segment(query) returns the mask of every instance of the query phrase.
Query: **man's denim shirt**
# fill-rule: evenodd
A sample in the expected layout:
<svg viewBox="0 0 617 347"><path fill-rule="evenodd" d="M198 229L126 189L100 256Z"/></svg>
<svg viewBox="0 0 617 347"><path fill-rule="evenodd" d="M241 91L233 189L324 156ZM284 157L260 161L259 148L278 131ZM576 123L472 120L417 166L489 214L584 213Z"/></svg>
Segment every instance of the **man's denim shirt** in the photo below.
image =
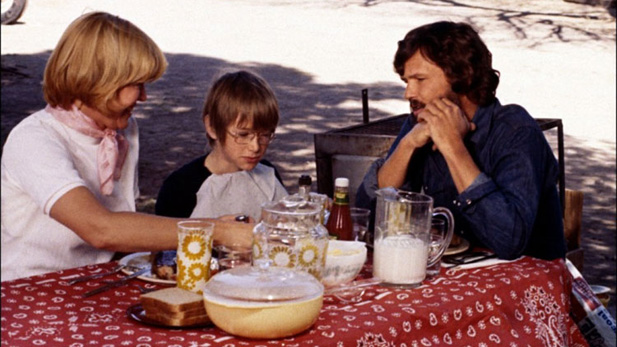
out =
<svg viewBox="0 0 617 347"><path fill-rule="evenodd" d="M488 106L479 108L472 119L477 127L475 131L468 134L464 140L465 144L481 173L469 188L459 194L455 186L444 158L438 151L432 151L432 142L416 151L410 161L405 182L399 189L424 193L434 198L434 205L448 208L455 216L455 230L475 245L487 247L504 259L513 259L523 254L545 259L564 258L566 250L560 201L557 188L558 164L552 151L536 121L519 105L501 105L497 100ZM369 170L356 194L356 205L374 210L377 185L377 171L386 159L379 159ZM403 136L416 124L415 118L410 116L403 125L388 154L389 157Z"/></svg>

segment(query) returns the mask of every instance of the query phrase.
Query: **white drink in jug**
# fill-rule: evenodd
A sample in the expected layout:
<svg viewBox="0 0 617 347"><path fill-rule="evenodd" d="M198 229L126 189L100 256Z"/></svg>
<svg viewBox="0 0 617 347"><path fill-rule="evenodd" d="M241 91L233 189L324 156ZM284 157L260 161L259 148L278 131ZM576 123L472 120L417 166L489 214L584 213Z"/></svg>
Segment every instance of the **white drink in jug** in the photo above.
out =
<svg viewBox="0 0 617 347"><path fill-rule="evenodd" d="M425 279L428 254L428 247L427 243L408 234L404 235L389 236L375 241L374 248L374 275L386 283L406 285L411 284L419 284Z"/></svg>

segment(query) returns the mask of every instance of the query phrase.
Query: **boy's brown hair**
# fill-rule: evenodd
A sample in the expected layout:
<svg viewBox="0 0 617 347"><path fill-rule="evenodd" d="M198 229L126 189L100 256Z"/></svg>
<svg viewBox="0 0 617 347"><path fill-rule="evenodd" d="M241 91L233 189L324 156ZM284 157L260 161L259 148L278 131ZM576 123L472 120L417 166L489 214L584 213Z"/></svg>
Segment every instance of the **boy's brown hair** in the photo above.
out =
<svg viewBox="0 0 617 347"><path fill-rule="evenodd" d="M241 125L253 122L253 131L274 133L279 120L279 109L277 100L274 93L266 81L256 74L245 70L225 73L214 82L207 95L202 114L204 122L208 121L211 128L223 144L227 136L228 127L237 123ZM216 141L208 135L210 146Z"/></svg>

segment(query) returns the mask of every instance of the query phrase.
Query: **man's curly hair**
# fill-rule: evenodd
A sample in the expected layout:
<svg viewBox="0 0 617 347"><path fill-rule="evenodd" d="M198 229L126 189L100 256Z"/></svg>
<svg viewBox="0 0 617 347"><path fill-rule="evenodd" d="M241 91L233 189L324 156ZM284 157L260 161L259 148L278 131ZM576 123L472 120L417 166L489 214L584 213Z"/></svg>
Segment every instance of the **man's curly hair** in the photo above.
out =
<svg viewBox="0 0 617 347"><path fill-rule="evenodd" d="M403 40L398 42L398 49L394 58L394 69L402 77L404 73L404 66L408 59L412 57L418 50L426 58L437 65L443 70L455 93L465 95L473 102L481 106L486 106L495 100L496 90L499 83L499 71L492 69L492 55L475 30L469 24L441 21L419 27L410 31Z"/></svg>

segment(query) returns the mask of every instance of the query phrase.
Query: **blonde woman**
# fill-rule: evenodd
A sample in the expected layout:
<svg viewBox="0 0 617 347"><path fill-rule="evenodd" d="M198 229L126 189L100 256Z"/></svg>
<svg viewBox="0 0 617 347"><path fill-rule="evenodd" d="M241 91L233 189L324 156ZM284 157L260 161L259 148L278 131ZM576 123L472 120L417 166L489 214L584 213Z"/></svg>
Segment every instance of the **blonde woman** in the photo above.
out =
<svg viewBox="0 0 617 347"><path fill-rule="evenodd" d="M1 276L3 281L84 265L110 261L115 252L155 251L177 248L176 219L135 213L135 199L138 195L137 168L139 147L137 123L131 115L136 103L147 100L145 85L160 78L166 70L167 62L161 50L147 35L130 22L108 13L96 12L82 15L68 27L50 57L45 70L43 92L48 105L20 122L11 132L4 146L1 162L1 221L2 225ZM222 243L250 243L251 224L216 221L215 240Z"/></svg>

